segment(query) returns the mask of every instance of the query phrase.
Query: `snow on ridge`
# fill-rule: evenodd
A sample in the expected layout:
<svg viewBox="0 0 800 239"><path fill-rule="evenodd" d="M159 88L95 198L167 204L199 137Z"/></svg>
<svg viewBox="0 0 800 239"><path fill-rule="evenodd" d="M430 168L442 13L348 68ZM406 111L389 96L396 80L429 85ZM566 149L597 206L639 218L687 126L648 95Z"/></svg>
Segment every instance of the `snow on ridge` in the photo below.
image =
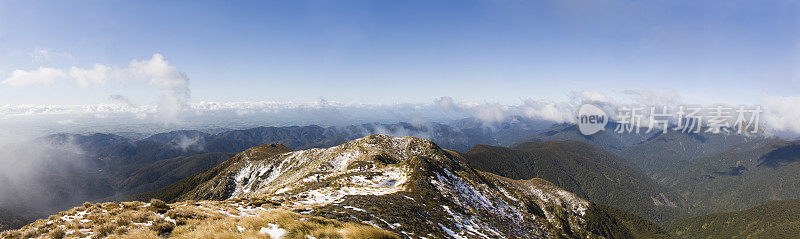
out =
<svg viewBox="0 0 800 239"><path fill-rule="evenodd" d="M370 176L370 181L361 175L349 176L345 182L340 182L346 186L339 189L339 194L361 194L380 195L397 192L403 189L402 185L407 181L409 176L408 169L395 167L391 165L378 169L347 169L354 161L373 161L375 156L389 157L398 162L402 162L426 153L433 143L426 140L410 137L395 137L383 135L371 135L329 148L319 148L290 152L282 154L268 160L245 160L233 177L235 188L230 198L245 197L288 192L299 184L322 180L326 180L348 174L362 172L377 173ZM328 195L327 199L321 201L326 202L340 196ZM364 189L347 188L348 183Z"/></svg>
<svg viewBox="0 0 800 239"><path fill-rule="evenodd" d="M554 204L558 206L566 208L579 215L584 216L589 206L589 202L585 200L580 198L574 194L565 190L555 187L547 189L555 192L546 192L541 188L531 185L522 188L527 192L537 197L546 202Z"/></svg>
<svg viewBox="0 0 800 239"><path fill-rule="evenodd" d="M484 184L477 184L473 183L468 179L451 172L447 169L443 169L444 175L435 171L431 182L442 195L448 198L457 206L477 215L493 215L501 218L505 218L516 223L523 223L527 220L532 218L524 216L526 212L514 202L507 202L502 192L494 191L489 188ZM491 217L485 218L467 214L462 214L455 211L446 205L442 205L445 212L450 215L450 220L459 232L464 232L461 234L454 232L456 236L470 236L487 238L496 237L504 237L489 222L495 220Z"/></svg>
<svg viewBox="0 0 800 239"><path fill-rule="evenodd" d="M404 167L390 167L385 170L376 170L371 172L381 173L380 175L374 176L370 179L360 176L352 176L334 181L335 184L346 185L341 187L327 187L300 193L299 196L304 199L297 202L296 206L310 206L325 205L341 201L345 196L352 195L384 195L396 193L405 190L405 185L410 177L409 170ZM388 181L392 181L389 185Z"/></svg>

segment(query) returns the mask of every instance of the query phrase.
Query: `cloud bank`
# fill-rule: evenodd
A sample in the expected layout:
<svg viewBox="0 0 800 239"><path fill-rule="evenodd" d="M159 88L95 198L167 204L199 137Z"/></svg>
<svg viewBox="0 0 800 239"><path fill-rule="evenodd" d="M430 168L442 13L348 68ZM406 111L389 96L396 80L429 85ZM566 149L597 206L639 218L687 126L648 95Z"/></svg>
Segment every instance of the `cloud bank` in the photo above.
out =
<svg viewBox="0 0 800 239"><path fill-rule="evenodd" d="M557 123L573 123L576 119L575 113L582 104L591 103L606 111L611 119L617 119L618 109L623 106L667 106L670 112L677 112L677 106L686 105L678 91L658 90L625 90L608 94L592 91L571 92L565 102L535 99L522 99L519 105L511 105L489 102L472 102L458 101L451 97L441 97L428 104L407 104L379 105L331 102L324 99L315 102L301 103L268 101L248 102L190 102L191 96L188 75L169 63L162 54L154 54L150 59L132 60L124 67L114 67L97 63L88 68L72 67L65 69L42 67L32 70L14 70L11 75L0 83L10 87L33 87L64 83L73 84L81 89L90 90L106 86L139 84L158 92L153 104L136 104L123 94L110 94L108 98L117 103L109 104L62 105L0 105L0 125L25 124L56 131L82 124L87 128L93 128L100 124L112 128L127 124L129 129L135 131L141 124L160 124L159 128L222 127L231 128L270 125L297 125L316 124L332 126L374 122L387 123L403 121L449 121L470 117L482 122L485 127L493 127L519 117ZM800 109L800 97L769 97L760 102L764 109L761 125L771 134L789 137L800 135ZM35 59L44 61L64 55L44 49L39 49L34 52Z"/></svg>
<svg viewBox="0 0 800 239"><path fill-rule="evenodd" d="M98 86L113 84L145 83L146 85L159 91L158 103L155 109L155 114L162 123L171 124L179 121L182 113L188 108L187 102L190 98L189 79L186 74L169 64L162 54L155 54L148 60L132 60L127 67L116 68L100 64L95 64L90 68L72 67L68 70L43 67L31 71L15 70L9 78L3 80L0 84L16 87L29 87L43 85L50 85L56 82L63 81L73 83L83 89L92 89ZM138 109L123 95L111 95L112 99L125 101L123 108L117 106L105 105L79 106L78 108L90 111L95 110L116 112L121 111L131 111L136 113L149 112L151 109ZM11 111L15 113L46 113L61 112L76 107L60 106L52 106L16 107L10 106L0 111Z"/></svg>
<svg viewBox="0 0 800 239"><path fill-rule="evenodd" d="M18 70L14 70L11 76L0 83L0 84L18 87L21 87L37 85L48 85L52 84L57 81L67 78L67 74L62 70L54 68L41 67L37 69L30 71Z"/></svg>
<svg viewBox="0 0 800 239"><path fill-rule="evenodd" d="M269 101L249 102L188 102L184 83L172 81L183 76L176 73L161 77L167 82L159 82L158 88L163 90L162 95L170 98L162 100L162 104L135 104L122 95L109 96L118 103L112 104L68 105L0 105L0 126L12 123L39 124L39 128L47 125L52 133L65 128L74 129L84 128L88 132L96 132L100 129L113 129L119 131L141 131L142 125L163 130L195 128L241 128L263 126L309 125L338 126L367 123L420 122L436 122L443 123L465 118L475 118L487 128L522 118L561 123L574 123L576 119L575 113L582 104L591 103L601 108L613 119L618 120L617 111L621 106L668 106L671 113L677 112L675 107L684 104L679 95L668 92L640 91L622 91L619 98L596 92L572 92L567 102L544 100L526 99L515 105L509 105L487 102L469 102L457 101L451 97L441 97L428 104L396 104L382 105L334 102L325 100L303 103ZM794 137L800 135L800 111L797 107L800 103L800 97L769 97L758 104L765 110L761 115L760 124L771 136ZM163 125L164 117L177 119L173 124ZM181 112L180 115L164 115L164 112ZM647 127L648 121L643 119L642 125ZM170 72L165 69L158 72Z"/></svg>

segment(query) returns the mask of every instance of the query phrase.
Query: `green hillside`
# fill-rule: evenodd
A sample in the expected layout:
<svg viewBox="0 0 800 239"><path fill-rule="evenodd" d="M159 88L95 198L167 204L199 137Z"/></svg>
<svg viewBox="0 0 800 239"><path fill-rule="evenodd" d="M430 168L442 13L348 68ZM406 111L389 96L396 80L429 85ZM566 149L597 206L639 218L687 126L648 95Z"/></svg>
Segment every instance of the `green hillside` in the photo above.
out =
<svg viewBox="0 0 800 239"><path fill-rule="evenodd" d="M786 200L770 202L750 209L742 211L719 213L683 219L679 219L665 224L665 228L676 237L681 238L796 238L800 233L800 200Z"/></svg>
<svg viewBox="0 0 800 239"><path fill-rule="evenodd" d="M615 128L618 124L609 121L604 130L591 135L584 135L579 132L577 125L573 124L563 124L555 125L547 129L541 131L531 136L525 142L533 141L534 142L559 141L577 141L595 145L605 150L616 153L643 142L654 136L655 132L646 133L642 130L639 134L631 133L618 133L614 132Z"/></svg>
<svg viewBox="0 0 800 239"><path fill-rule="evenodd" d="M800 169L800 164L797 160L798 155L796 151L800 147L798 143L779 140L769 140L748 143L710 157L695 159L683 166L666 171L663 183L677 191L693 204L696 214L702 214L729 211L741 210L776 200L783 200L800 198Z"/></svg>
<svg viewBox="0 0 800 239"><path fill-rule="evenodd" d="M683 214L687 205L678 195L659 185L633 167L618 160L616 156L595 146L575 141L525 142L513 148L479 145L464 153L464 159L468 164L476 169L515 179L543 178L579 196L598 203L610 205L621 209L639 214L658 221L670 220Z"/></svg>
<svg viewBox="0 0 800 239"><path fill-rule="evenodd" d="M123 192L127 194L132 194L146 192L158 189L194 174L214 167L233 156L233 153L227 153L217 152L215 153L208 153L189 156L182 156L174 158L162 160L143 166L132 167L115 175L115 186L119 192Z"/></svg>
<svg viewBox="0 0 800 239"><path fill-rule="evenodd" d="M639 144L634 145L619 152L620 157L625 161L640 168L644 173L658 181L661 181L666 178L671 178L675 175L670 175L667 171L673 171L693 159L711 156L729 149L738 145L744 144L750 141L760 139L752 139L739 135L714 134L708 133L690 134L672 131L656 135L650 139Z"/></svg>
<svg viewBox="0 0 800 239"><path fill-rule="evenodd" d="M225 170L238 161L244 160L239 154L237 156L226 160L212 168L202 171L160 188L147 192L133 195L128 199L146 201L155 198L170 202L174 202L183 197L190 192L196 190L199 185L215 178L228 176L229 172ZM263 157L268 157L273 155L292 151L285 146L278 144L270 144L268 145L257 146L244 152L256 152Z"/></svg>

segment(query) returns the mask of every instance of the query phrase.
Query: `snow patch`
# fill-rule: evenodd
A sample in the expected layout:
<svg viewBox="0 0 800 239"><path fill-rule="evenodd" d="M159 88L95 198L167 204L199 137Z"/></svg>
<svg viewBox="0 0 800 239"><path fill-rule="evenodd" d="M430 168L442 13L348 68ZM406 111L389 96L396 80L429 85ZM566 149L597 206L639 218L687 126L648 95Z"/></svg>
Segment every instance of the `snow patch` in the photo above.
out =
<svg viewBox="0 0 800 239"><path fill-rule="evenodd" d="M276 224L268 223L269 228L262 227L259 232L261 234L266 234L270 236L270 237L274 239L278 239L282 238L287 231L285 229L281 228Z"/></svg>

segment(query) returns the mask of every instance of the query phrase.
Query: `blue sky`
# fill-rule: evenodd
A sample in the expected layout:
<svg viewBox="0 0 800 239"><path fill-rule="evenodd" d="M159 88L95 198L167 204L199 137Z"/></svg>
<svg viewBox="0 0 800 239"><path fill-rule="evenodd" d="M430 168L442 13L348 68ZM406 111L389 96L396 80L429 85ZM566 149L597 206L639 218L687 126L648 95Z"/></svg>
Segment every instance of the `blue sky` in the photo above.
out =
<svg viewBox="0 0 800 239"><path fill-rule="evenodd" d="M209 101L221 102L246 101L310 102L323 98L331 101L372 104L430 103L443 95L461 101L492 102L514 104L528 98L566 100L570 92L590 90L611 94L629 89L674 90L688 101L704 103L752 103L765 96L797 96L800 90L800 8L797 1L348 1L256 1L250 2L160 1L17 1L0 0L0 80L9 78L15 70L32 71L44 66L68 71L71 67L90 68L95 64L124 69L132 60L145 61L158 53L189 78L190 102ZM155 102L159 93L147 84L123 83L84 89L62 78L50 84L19 86L0 84L0 104L80 104L113 103L109 95L123 95L140 104Z"/></svg>

